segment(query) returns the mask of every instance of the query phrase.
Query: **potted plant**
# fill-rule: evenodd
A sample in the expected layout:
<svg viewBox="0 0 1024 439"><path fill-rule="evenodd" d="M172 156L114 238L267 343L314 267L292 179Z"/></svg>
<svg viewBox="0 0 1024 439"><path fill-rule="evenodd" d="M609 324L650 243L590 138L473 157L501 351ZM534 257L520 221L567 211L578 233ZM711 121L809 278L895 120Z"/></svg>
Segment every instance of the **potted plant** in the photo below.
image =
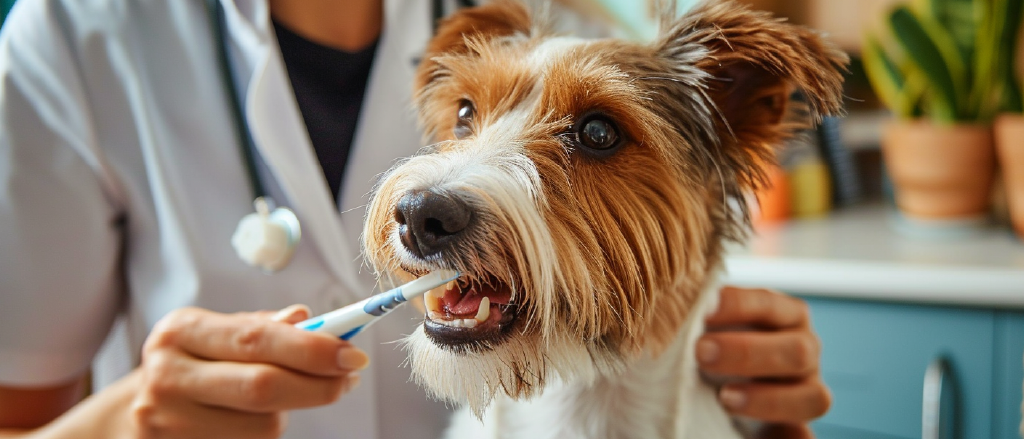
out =
<svg viewBox="0 0 1024 439"><path fill-rule="evenodd" d="M1013 227L1019 237L1024 238L1024 101L1021 90L1021 81L1017 56L1020 45L1021 24L1024 19L1024 0L994 0L994 15L1007 17L992 30L998 35L999 41L998 74L997 91L1000 98L1000 108L1004 113L997 118L994 125L996 146Z"/></svg>
<svg viewBox="0 0 1024 439"><path fill-rule="evenodd" d="M894 186L897 205L904 216L918 220L944 220L985 219L996 164L991 123L998 110L993 88L996 71L993 59L1000 55L993 43L993 24L996 20L992 0L921 0L910 4L898 5L888 13L883 33L867 35L862 55L868 77L879 96L898 118L884 130L882 142L883 155Z"/></svg>

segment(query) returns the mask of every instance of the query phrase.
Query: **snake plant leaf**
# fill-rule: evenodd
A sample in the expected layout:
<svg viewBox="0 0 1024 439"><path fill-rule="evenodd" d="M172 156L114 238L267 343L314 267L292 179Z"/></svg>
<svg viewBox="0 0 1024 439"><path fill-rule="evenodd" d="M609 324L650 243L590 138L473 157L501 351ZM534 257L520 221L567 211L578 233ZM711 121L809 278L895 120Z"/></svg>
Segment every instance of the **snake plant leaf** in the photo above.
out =
<svg viewBox="0 0 1024 439"><path fill-rule="evenodd" d="M931 87L927 97L928 103L932 108L931 114L940 122L952 123L958 120L966 111L962 108L967 100L965 63L951 36L940 25L930 18L917 16L907 6L899 6L892 11L889 18L891 31L912 61L928 76Z"/></svg>
<svg viewBox="0 0 1024 439"><path fill-rule="evenodd" d="M921 74L917 74L913 71L904 72L907 63L898 63L887 53L876 36L868 35L862 47L862 58L866 74L877 94L886 106L898 117L907 119L912 118L920 113L919 104L928 79Z"/></svg>
<svg viewBox="0 0 1024 439"><path fill-rule="evenodd" d="M969 110L972 114L976 114L978 120L989 120L993 118L997 111L998 104L1000 100L999 71L1000 58L1003 54L1003 49L998 46L998 40L1004 23L992 16L996 7L995 3L1000 0L978 1L985 18L977 28L976 37L977 44L975 49L973 61L973 77L971 83Z"/></svg>
<svg viewBox="0 0 1024 439"><path fill-rule="evenodd" d="M898 100L901 105L900 111L907 115L906 118L917 118L923 115L922 102L926 97L926 93L928 89L928 79L925 73L917 69L912 69L907 72L905 86L900 92Z"/></svg>
<svg viewBox="0 0 1024 439"><path fill-rule="evenodd" d="M905 80L902 73L894 61L887 55L876 37L869 35L864 42L862 49L862 58L866 74L876 93L886 106L899 115L905 115L899 110L900 106L898 102L900 91L904 86Z"/></svg>
<svg viewBox="0 0 1024 439"><path fill-rule="evenodd" d="M914 10L918 15L931 18L950 34L964 61L973 58L973 52L977 47L977 29L986 13L989 0L918 0L913 3Z"/></svg>
<svg viewBox="0 0 1024 439"><path fill-rule="evenodd" d="M1020 35L1021 26L1024 21L1024 0L994 0L991 18L991 25L995 43L992 49L995 53L996 58L992 62L997 65L994 79L998 85L997 90L997 109L1017 113L1024 112L1024 99L1016 70L1018 39Z"/></svg>

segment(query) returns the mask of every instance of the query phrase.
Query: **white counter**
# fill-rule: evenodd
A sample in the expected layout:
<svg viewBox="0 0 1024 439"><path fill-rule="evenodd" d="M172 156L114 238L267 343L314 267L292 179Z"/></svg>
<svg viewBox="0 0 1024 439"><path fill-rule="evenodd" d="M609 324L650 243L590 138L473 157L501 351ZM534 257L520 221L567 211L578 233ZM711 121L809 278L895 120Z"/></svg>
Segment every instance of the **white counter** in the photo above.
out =
<svg viewBox="0 0 1024 439"><path fill-rule="evenodd" d="M1007 228L986 228L969 237L942 239L913 238L897 232L898 222L889 208L876 205L836 211L826 218L811 220L796 220L758 228L748 246L731 248L727 263L730 284L774 288L790 293L821 296L995 307L1024 308L1024 243L1014 238Z"/></svg>

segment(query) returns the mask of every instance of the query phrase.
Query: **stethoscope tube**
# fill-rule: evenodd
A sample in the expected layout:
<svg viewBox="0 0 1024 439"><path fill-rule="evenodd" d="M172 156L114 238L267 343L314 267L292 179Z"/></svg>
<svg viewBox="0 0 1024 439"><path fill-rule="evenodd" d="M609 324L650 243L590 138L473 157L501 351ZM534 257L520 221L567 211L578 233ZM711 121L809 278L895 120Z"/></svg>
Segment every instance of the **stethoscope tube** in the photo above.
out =
<svg viewBox="0 0 1024 439"><path fill-rule="evenodd" d="M213 36L216 42L217 62L223 86L226 90L238 144L244 159L245 169L250 189L254 198L253 204L256 212L242 217L230 241L240 259L268 273L277 271L287 266L301 238L301 227L297 216L289 208L277 206L269 195L260 174L257 161L257 151L248 122L243 109L243 102L235 83L235 71L229 55L229 39L227 34L226 17L222 0L206 0L206 7ZM444 13L444 0L432 0L432 25L435 34ZM457 8L474 6L473 0L455 0Z"/></svg>
<svg viewBox="0 0 1024 439"><path fill-rule="evenodd" d="M215 34L219 69L223 85L229 96L229 106L233 117L237 139L243 156L250 188L255 198L265 197L267 195L265 187L260 176L255 155L255 146L247 120L243 112L242 101L234 82L235 72L229 57L229 39L227 38L226 19L224 10L220 0L207 0L206 4L211 23L211 28Z"/></svg>
<svg viewBox="0 0 1024 439"><path fill-rule="evenodd" d="M239 258L249 265L256 267L268 274L287 267L301 239L301 225L295 213L288 208L276 206L273 199L269 196L258 169L255 143L243 109L243 102L236 87L234 66L229 57L229 44L224 7L220 0L206 0L206 7L216 45L218 69L228 97L228 104L234 124L237 141L244 159L245 169L250 189L254 198L253 205L255 212L243 216L231 238L231 243Z"/></svg>

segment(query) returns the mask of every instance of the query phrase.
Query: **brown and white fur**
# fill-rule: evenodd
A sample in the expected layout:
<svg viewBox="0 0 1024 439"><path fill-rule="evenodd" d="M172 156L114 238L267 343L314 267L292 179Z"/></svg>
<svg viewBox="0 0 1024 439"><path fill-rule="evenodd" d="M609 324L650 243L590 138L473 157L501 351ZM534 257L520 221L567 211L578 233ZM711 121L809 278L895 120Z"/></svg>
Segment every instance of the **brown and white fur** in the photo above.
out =
<svg viewBox="0 0 1024 439"><path fill-rule="evenodd" d="M711 387L700 380L692 346L703 330L703 316L716 305L724 241L743 239L750 220L741 195L760 186L775 147L803 126L787 117L795 111L816 116L840 112L844 54L813 32L732 3L706 3L679 19L666 6L660 36L652 43L581 39L549 33L519 2L501 1L462 11L443 22L418 70L415 99L422 125L433 143L418 155L397 165L381 179L370 205L364 236L365 255L382 277L399 282L441 267L460 270L461 280L427 294L425 322L405 341L414 378L436 397L466 405L448 432L457 438L739 438ZM809 97L798 109L788 98L797 87Z"/></svg>

